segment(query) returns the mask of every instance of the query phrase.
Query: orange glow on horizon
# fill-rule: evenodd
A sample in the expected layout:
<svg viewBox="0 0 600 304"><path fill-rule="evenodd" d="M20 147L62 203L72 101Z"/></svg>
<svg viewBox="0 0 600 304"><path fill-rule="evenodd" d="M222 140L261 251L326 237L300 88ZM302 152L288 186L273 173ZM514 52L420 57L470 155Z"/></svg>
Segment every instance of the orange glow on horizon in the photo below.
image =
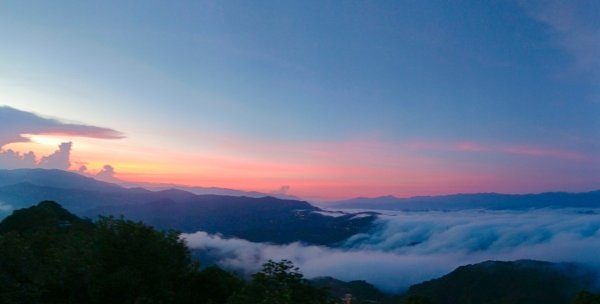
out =
<svg viewBox="0 0 600 304"><path fill-rule="evenodd" d="M127 139L108 142L104 140L46 135L28 135L29 142L10 144L2 148L23 152L34 151L39 161L42 156L52 154L61 142L73 141L70 170L76 171L85 164L88 174L94 175L106 165L114 166L116 178L130 183L156 183L189 186L227 188L246 191L273 192L285 185L290 187L289 194L308 199L323 200L343 199L360 196L372 196L393 195L401 197L446 194L462 192L531 192L532 187L547 188L546 175L527 172L529 176L540 176L523 183L523 179L514 179L517 168L492 167L488 164L479 164L468 160L449 160L436 156L428 155L424 151L448 151L465 154L500 153L520 155L535 158L555 158L562 161L580 161L584 158L574 152L521 146L493 146L469 142L453 144L422 142L410 142L397 144L366 140L358 140L338 142L311 142L277 143L227 140L213 143L210 149L192 152L175 151L167 148L147 147Z"/></svg>

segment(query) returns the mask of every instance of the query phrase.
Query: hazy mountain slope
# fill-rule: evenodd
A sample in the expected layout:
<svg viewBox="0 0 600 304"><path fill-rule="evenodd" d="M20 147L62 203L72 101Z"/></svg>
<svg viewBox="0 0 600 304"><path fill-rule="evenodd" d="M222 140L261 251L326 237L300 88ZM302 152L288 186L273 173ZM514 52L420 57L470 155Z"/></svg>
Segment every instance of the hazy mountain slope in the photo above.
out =
<svg viewBox="0 0 600 304"><path fill-rule="evenodd" d="M50 200L59 201L66 207L74 212L79 214L84 210L102 205L115 204L124 204L141 203L146 202L152 192L133 189L129 190L124 188L108 189L107 191L78 189L60 188L36 185L29 182L24 182L0 187L0 201L11 205L13 209L27 207L44 200Z"/></svg>
<svg viewBox="0 0 600 304"><path fill-rule="evenodd" d="M534 304L542 303L549 304L566 304L573 298L578 291L592 288L598 275L578 264L566 263L554 263L526 260L511 262L504 262L490 261L472 265L461 266L452 272L440 278L414 285L408 290L407 295L416 295L428 297L435 304L482 304L491 303Z"/></svg>
<svg viewBox="0 0 600 304"><path fill-rule="evenodd" d="M300 241L315 244L332 244L343 240L357 233L367 231L376 216L356 218L351 214L338 217L325 216L318 213L319 209L305 202L290 200L282 200L270 197L259 198L237 197L210 195L202 195L185 201L159 200L141 205L126 205L101 207L90 211L87 215L100 214L124 215L129 218L146 222L160 228L171 228L186 232L204 231L242 238L256 242L286 243Z"/></svg>
<svg viewBox="0 0 600 304"><path fill-rule="evenodd" d="M206 195L210 194L217 195L233 196L260 197L270 196L282 199L287 199L298 200L299 198L294 196L281 193L264 193L253 191L244 191L240 190L216 187L197 187L174 184L148 183L129 183L135 187L142 187L149 190L156 191L166 190L175 188L199 195ZM128 186L127 182L122 184Z"/></svg>
<svg viewBox="0 0 600 304"><path fill-rule="evenodd" d="M553 208L600 208L600 190L591 192L577 193L555 192L535 194L514 195L493 193L461 194L440 196L423 196L408 198L397 198L393 196L385 196L374 198L358 198L335 202L331 206L336 208L359 209L400 210L450 210L473 209L494 209L498 210L505 209Z"/></svg>
<svg viewBox="0 0 600 304"><path fill-rule="evenodd" d="M254 191L244 191L232 189L213 187L195 187L172 184L148 183L134 183L122 181L118 184L105 182L73 172L54 169L14 169L12 170L0 169L0 186L10 185L24 182L28 182L40 186L60 188L86 190L98 190L103 191L116 190L126 188L141 188L153 191L160 191L173 189L177 189L194 194L199 195L213 194L218 195L236 196L259 197L271 196L284 199L299 199L296 197L280 193L262 193Z"/></svg>
<svg viewBox="0 0 600 304"><path fill-rule="evenodd" d="M0 186L6 186L25 182L40 186L53 187L53 188L86 190L103 191L117 191L123 189L123 187L113 184L96 180L92 178L86 177L76 173L54 169L15 169L13 170L0 170Z"/></svg>
<svg viewBox="0 0 600 304"><path fill-rule="evenodd" d="M186 191L174 189L159 191L151 191L140 188L126 188L98 181L72 173L55 170L0 170L2 172L0 185L0 203L11 205L13 209L28 207L44 200L52 200L58 202L78 215L94 218L100 215L123 215L129 218L143 221L158 228L175 229L185 232L205 231L243 238L253 241L281 243L300 241L315 244L332 244L343 240L356 233L368 230L375 219L374 215L354 219L351 214L334 217L321 214L322 210L306 202L294 200L283 200L271 197L256 198L213 195L196 195Z"/></svg>

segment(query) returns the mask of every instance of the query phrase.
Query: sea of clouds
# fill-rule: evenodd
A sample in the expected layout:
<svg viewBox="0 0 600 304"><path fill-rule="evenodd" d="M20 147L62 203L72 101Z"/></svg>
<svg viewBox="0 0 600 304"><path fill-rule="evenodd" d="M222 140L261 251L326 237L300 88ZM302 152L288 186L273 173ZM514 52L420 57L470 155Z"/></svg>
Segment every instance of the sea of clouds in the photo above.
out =
<svg viewBox="0 0 600 304"><path fill-rule="evenodd" d="M309 278L321 276L330 276L343 280L365 280L388 292L399 292L414 284L443 275L462 265L476 263L488 260L507 260L530 259L558 262L579 262L595 267L600 267L600 210L544 209L523 211L491 211L477 210L446 212L437 211L421 212L397 212L380 215L373 230L368 233L355 235L336 247L317 246L298 243L279 245L251 242L239 239L229 239L201 232L182 235L192 249L202 251L216 258L219 265L225 268L249 274L257 271L267 259L290 259Z"/></svg>

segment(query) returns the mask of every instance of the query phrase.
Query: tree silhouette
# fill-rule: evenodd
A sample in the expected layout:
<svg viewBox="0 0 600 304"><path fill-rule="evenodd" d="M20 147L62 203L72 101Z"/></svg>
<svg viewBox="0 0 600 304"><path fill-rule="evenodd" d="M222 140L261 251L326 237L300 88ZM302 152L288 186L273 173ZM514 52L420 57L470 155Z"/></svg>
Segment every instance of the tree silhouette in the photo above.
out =
<svg viewBox="0 0 600 304"><path fill-rule="evenodd" d="M102 217L96 224L92 254L93 265L92 274L95 281L92 296L99 303L163 303L176 302L181 291L185 289L186 281L195 269L197 265L192 262L189 251L177 233L173 231L157 231L142 223L110 217Z"/></svg>
<svg viewBox="0 0 600 304"><path fill-rule="evenodd" d="M233 296L228 303L233 304L251 303L264 304L316 304L327 303L327 295L324 290L311 286L299 271L298 267L295 267L291 261L285 259L278 262L270 260L263 264L261 271L253 275L251 282L246 285L241 291Z"/></svg>

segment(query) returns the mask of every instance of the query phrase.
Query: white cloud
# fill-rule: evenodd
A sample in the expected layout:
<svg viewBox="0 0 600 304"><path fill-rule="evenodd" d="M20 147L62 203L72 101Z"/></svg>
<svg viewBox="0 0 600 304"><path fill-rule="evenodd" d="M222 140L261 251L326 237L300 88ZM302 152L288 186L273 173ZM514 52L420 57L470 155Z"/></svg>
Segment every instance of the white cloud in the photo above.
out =
<svg viewBox="0 0 600 304"><path fill-rule="evenodd" d="M0 150L0 168L6 169L27 168L33 168L37 166L37 163L35 155L33 152L30 152L23 154L19 152L9 149L7 150Z"/></svg>
<svg viewBox="0 0 600 304"><path fill-rule="evenodd" d="M0 169L36 168L55 169L67 170L71 166L70 159L72 146L71 142L60 143L58 150L49 155L41 157L38 163L36 156L32 151L23 154L19 152L10 149L6 150L0 150Z"/></svg>
<svg viewBox="0 0 600 304"><path fill-rule="evenodd" d="M72 142L67 142L59 144L59 149L53 153L47 156L42 157L38 165L39 167L49 169L58 169L67 170L71 165L70 161L70 157L72 146Z"/></svg>
<svg viewBox="0 0 600 304"><path fill-rule="evenodd" d="M238 239L225 239L217 235L209 235L203 232L183 235L191 248L204 250L219 258L219 265L251 273L257 271L261 264L269 259L291 259L308 277L331 276L344 280L364 279L387 291L400 291L415 283L443 275L461 265L489 260L504 260L533 259L560 262L580 262L600 267L600 257L596 254L600 248L600 214L596 212L580 212L576 210L535 210L531 211L472 211L450 212L400 212L395 215L381 216L377 227L372 233L355 236L349 239L343 247L335 248L298 244L278 245L255 243Z"/></svg>

